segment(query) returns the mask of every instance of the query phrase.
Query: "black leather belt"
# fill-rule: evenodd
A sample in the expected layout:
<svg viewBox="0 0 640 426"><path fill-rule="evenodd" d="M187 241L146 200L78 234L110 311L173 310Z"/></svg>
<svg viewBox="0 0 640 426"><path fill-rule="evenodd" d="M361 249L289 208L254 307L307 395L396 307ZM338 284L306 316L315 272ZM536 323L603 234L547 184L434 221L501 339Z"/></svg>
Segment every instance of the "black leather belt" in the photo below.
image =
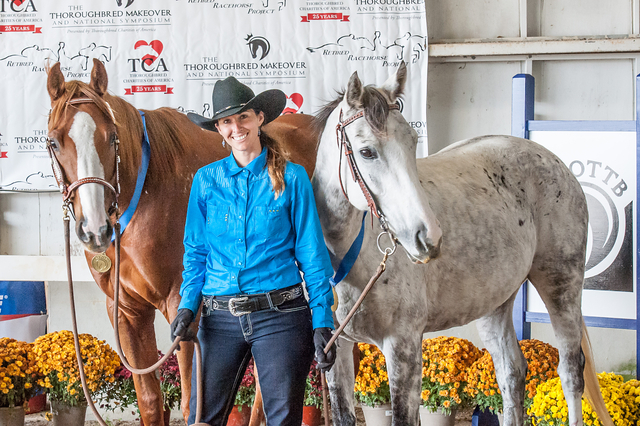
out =
<svg viewBox="0 0 640 426"><path fill-rule="evenodd" d="M301 284L297 284L283 289L276 290L266 293L247 295L225 296L203 296L204 309L203 315L207 316L210 310L228 310L233 316L241 316L253 312L272 308L278 306L287 301L295 299L303 295L303 290Z"/></svg>

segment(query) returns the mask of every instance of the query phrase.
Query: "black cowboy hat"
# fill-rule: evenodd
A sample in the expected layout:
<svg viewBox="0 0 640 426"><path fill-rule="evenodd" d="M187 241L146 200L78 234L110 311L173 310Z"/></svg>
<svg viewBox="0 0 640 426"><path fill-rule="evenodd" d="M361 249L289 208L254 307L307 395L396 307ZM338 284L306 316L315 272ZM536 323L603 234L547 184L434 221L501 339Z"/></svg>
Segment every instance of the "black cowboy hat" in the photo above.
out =
<svg viewBox="0 0 640 426"><path fill-rule="evenodd" d="M281 90L275 89L267 90L260 93L256 96L251 88L241 83L235 78L231 76L223 80L219 80L215 84L212 96L212 108L214 115L210 118L194 113L188 113L187 115L190 120L199 126L205 129L217 132L215 124L219 119L236 114L251 109L264 112L264 125L278 117L283 110L286 104L286 96Z"/></svg>

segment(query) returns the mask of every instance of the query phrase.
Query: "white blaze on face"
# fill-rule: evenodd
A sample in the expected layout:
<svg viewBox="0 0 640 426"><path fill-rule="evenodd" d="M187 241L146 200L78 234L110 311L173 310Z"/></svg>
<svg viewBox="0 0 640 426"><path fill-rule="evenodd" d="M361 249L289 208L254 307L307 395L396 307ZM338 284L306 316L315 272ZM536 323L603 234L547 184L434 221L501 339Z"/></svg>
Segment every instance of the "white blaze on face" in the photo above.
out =
<svg viewBox="0 0 640 426"><path fill-rule="evenodd" d="M94 142L94 137L96 125L91 116L85 112L79 111L75 116L71 127L68 134L75 143L77 154L77 174L78 179L89 177L96 177L104 179L104 169L100 161ZM100 228L106 225L107 217L104 204L104 187L99 184L86 184L81 186L77 189L82 207L82 211L85 221L84 231L88 233L100 234Z"/></svg>

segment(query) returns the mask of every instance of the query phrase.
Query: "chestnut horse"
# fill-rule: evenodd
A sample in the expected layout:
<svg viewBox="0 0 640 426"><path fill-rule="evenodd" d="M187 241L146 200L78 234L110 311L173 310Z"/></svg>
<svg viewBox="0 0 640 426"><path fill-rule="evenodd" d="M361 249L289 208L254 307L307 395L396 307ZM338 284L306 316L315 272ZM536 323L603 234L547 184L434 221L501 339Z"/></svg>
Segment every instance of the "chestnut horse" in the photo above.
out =
<svg viewBox="0 0 640 426"><path fill-rule="evenodd" d="M119 193L117 206L119 215L126 211L132 199L143 156L142 141L146 131L150 147L148 168L137 207L121 237L120 296L119 330L123 349L131 365L137 368L145 368L157 362L157 348L154 327L155 309L159 310L169 323L174 319L180 300L179 291L182 280L183 235L188 199L193 176L200 167L229 155L229 151L221 145L222 139L219 134L203 130L178 111L170 108L143 110L144 122L140 111L122 99L107 93L108 79L104 65L94 58L90 84L75 80L66 82L57 62L48 73L47 89L51 99L51 110L48 127L50 142L60 167L65 185L87 178L97 178L111 184ZM96 253L104 252L113 261L115 256L112 238L115 215L115 194L100 184L88 183L77 188L71 199L76 221L76 234L84 246L89 266ZM312 116L286 115L265 126L265 131L283 143L291 155L291 160L305 167L310 176L313 172L317 137L309 128ZM158 378L151 374L133 376L142 420L146 425L161 426L163 422L163 405ZM181 406L186 421L191 384L191 368L193 345L184 343L177 355L181 373L182 399ZM96 282L107 297L107 310L113 325L114 267L106 272L91 271ZM116 168L116 146L121 160Z"/></svg>

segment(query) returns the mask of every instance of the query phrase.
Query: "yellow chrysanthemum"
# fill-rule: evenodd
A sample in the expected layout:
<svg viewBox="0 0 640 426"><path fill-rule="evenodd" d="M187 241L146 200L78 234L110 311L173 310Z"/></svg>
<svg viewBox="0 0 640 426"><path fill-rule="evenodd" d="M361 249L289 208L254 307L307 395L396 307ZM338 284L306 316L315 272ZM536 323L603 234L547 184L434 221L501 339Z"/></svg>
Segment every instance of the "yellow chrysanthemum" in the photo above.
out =
<svg viewBox="0 0 640 426"><path fill-rule="evenodd" d="M467 384L467 370L483 353L471 343L463 338L443 337L423 340L422 349L423 366L422 371L422 405L432 409L443 408L445 412L462 404L463 400L460 396L460 392ZM425 398L424 390L430 390Z"/></svg>
<svg viewBox="0 0 640 426"><path fill-rule="evenodd" d="M386 362L383 354L376 346L364 343L359 343L360 359L359 370L356 379L354 389L356 400L366 405L373 406L390 402L390 391L386 366Z"/></svg>
<svg viewBox="0 0 640 426"><path fill-rule="evenodd" d="M640 383L637 379L624 382L621 376L610 373L600 373L598 379L601 391L606 407L616 426L640 426L640 406L636 401L636 389ZM568 409L559 378L554 378L538 386L531 406L527 411L535 426L568 426ZM602 426L600 421L587 400L583 398L582 403L583 423L589 426Z"/></svg>
<svg viewBox="0 0 640 426"><path fill-rule="evenodd" d="M527 375L525 381L525 408L530 407L537 386L550 378L557 377L557 368L559 357L557 349L550 345L535 339L520 340L520 347L527 362ZM485 354L471 366L468 376L468 383L464 391L468 395L473 398L480 407L485 409L490 407L491 411L502 411L502 397L496 380L493 362L490 354L483 350Z"/></svg>
<svg viewBox="0 0 640 426"><path fill-rule="evenodd" d="M44 377L44 381L40 382L42 386L47 388L51 399L68 402L72 405L76 402L85 400L80 380L77 364L75 346L73 340L73 335L70 331L64 330L39 337L34 343L34 352L36 360L35 367ZM88 388L95 394L107 384L113 381L114 372L121 363L117 355L104 341L99 340L88 334L81 334L79 338L81 351Z"/></svg>
<svg viewBox="0 0 640 426"><path fill-rule="evenodd" d="M0 339L0 407L18 406L23 404L33 394L33 384L38 382L41 378L38 376L35 358L32 348L32 344L5 337Z"/></svg>

